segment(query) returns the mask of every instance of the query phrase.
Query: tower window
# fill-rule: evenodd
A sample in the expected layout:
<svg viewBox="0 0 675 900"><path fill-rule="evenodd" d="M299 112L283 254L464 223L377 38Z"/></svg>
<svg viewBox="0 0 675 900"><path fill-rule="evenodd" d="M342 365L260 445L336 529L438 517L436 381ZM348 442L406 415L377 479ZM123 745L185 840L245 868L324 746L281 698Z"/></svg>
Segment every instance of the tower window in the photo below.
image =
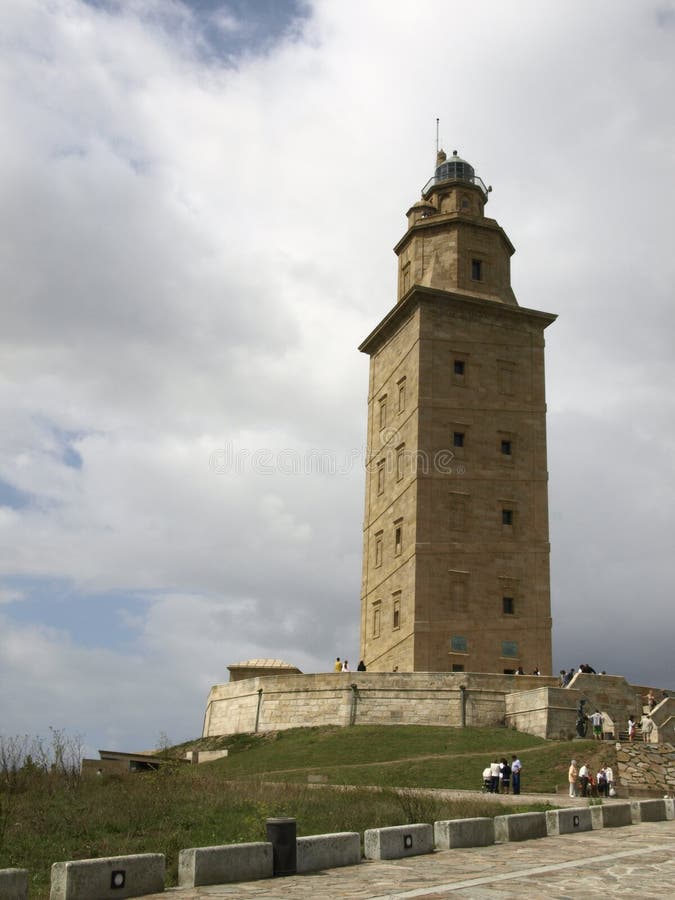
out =
<svg viewBox="0 0 675 900"><path fill-rule="evenodd" d="M502 598L503 610L503 614L509 615L513 615L515 610L514 597L505 596Z"/></svg>
<svg viewBox="0 0 675 900"><path fill-rule="evenodd" d="M512 526L514 519L514 514L512 509L508 509L504 508L502 511L502 525L507 526Z"/></svg>
<svg viewBox="0 0 675 900"><path fill-rule="evenodd" d="M465 668L463 664L457 664L453 663L451 667L451 671L454 672L464 672Z"/></svg>
<svg viewBox="0 0 675 900"><path fill-rule="evenodd" d="M373 612L373 637L376 638L380 636L380 621L381 617L380 602L378 600L374 607Z"/></svg>
<svg viewBox="0 0 675 900"><path fill-rule="evenodd" d="M387 399L386 395L380 399L379 404L379 427L381 431L386 425L387 414Z"/></svg>
<svg viewBox="0 0 675 900"><path fill-rule="evenodd" d="M399 481L404 477L405 471L405 445L403 444L396 448L396 476Z"/></svg>
<svg viewBox="0 0 675 900"><path fill-rule="evenodd" d="M464 442L465 434L462 432L453 432L453 446L457 448L464 448Z"/></svg>
<svg viewBox="0 0 675 900"><path fill-rule="evenodd" d="M380 460L377 465L377 491L378 495L384 493L385 473L385 460Z"/></svg>
<svg viewBox="0 0 675 900"><path fill-rule="evenodd" d="M375 536L375 566L378 567L382 565L383 557L383 532L379 531Z"/></svg>
<svg viewBox="0 0 675 900"><path fill-rule="evenodd" d="M502 657L511 658L518 658L518 646L517 642L513 641L502 641Z"/></svg>
<svg viewBox="0 0 675 900"><path fill-rule="evenodd" d="M455 492L449 493L449 526L452 531L464 530L467 526L469 495L465 493Z"/></svg>
<svg viewBox="0 0 675 900"><path fill-rule="evenodd" d="M463 376L465 373L465 361L460 359L455 359L453 367L454 367L454 372L455 376Z"/></svg>
<svg viewBox="0 0 675 900"><path fill-rule="evenodd" d="M395 555L400 555L402 551L402 520L395 524L394 535Z"/></svg>
<svg viewBox="0 0 675 900"><path fill-rule="evenodd" d="M472 280L482 281L482 261L474 258L471 262L471 276Z"/></svg>
<svg viewBox="0 0 675 900"><path fill-rule="evenodd" d="M400 596L394 600L393 605L393 615L392 626L394 630L399 629L400 627Z"/></svg>
<svg viewBox="0 0 675 900"><path fill-rule="evenodd" d="M501 440L501 453L508 456L512 455L512 442L509 440Z"/></svg>
<svg viewBox="0 0 675 900"><path fill-rule="evenodd" d="M406 379L404 376L398 383L398 412L401 413L405 410L406 402Z"/></svg>
<svg viewBox="0 0 675 900"><path fill-rule="evenodd" d="M451 652L466 653L467 651L467 639L463 636L453 635L451 638Z"/></svg>

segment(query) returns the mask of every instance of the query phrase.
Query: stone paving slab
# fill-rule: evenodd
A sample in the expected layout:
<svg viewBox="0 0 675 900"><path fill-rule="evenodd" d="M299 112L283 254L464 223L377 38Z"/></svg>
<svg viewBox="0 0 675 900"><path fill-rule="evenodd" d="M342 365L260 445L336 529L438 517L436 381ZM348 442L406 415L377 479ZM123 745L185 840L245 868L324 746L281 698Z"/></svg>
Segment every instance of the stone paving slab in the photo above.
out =
<svg viewBox="0 0 675 900"><path fill-rule="evenodd" d="M148 896L144 900L212 900L216 898L274 900L329 898L335 900L439 900L443 898L474 900L524 897L579 900L587 898L638 896L642 898L671 898L675 896L675 820L544 838L535 841L442 851L419 857L386 861L365 861L356 866L261 881L187 889L169 889L165 893Z"/></svg>

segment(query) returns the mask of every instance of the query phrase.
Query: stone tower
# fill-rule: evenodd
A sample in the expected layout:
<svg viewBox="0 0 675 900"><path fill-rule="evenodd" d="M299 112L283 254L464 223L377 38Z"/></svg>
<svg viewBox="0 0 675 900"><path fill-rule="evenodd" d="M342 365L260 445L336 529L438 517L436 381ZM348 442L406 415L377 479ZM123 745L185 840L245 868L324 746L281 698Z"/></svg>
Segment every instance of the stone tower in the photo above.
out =
<svg viewBox="0 0 675 900"><path fill-rule="evenodd" d="M456 152L448 159L441 150L433 176L407 214L409 228L394 249L398 257L398 302L358 348L370 356L368 435L361 624L361 655L370 670L512 672L521 666L530 674L537 666L544 675L551 672L551 641L544 364L544 330L556 316L519 306L510 284L510 258L515 250L501 226L483 213L490 190Z"/></svg>

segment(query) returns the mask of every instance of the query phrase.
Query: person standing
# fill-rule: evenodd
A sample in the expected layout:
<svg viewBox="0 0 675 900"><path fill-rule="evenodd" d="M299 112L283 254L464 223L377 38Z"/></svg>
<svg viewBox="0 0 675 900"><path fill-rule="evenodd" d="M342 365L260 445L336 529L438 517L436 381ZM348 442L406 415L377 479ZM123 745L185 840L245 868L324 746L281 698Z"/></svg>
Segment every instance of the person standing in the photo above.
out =
<svg viewBox="0 0 675 900"><path fill-rule="evenodd" d="M500 769L501 791L506 794L509 794L510 790L511 774L511 768L506 758L501 758Z"/></svg>
<svg viewBox="0 0 675 900"><path fill-rule="evenodd" d="M491 783L490 792L497 794L499 793L499 788L500 766L499 762L496 758L490 765L491 775Z"/></svg>
<svg viewBox="0 0 675 900"><path fill-rule="evenodd" d="M628 720L628 735L629 741L633 741L635 736L636 730L636 726L635 717L631 714Z"/></svg>
<svg viewBox="0 0 675 900"><path fill-rule="evenodd" d="M572 759L568 771L569 792L569 796L573 798L577 797L577 784L579 773L576 762L576 760Z"/></svg>
<svg viewBox="0 0 675 900"><path fill-rule="evenodd" d="M342 672L349 672L350 670L348 661L345 657L345 659L342 665Z"/></svg>
<svg viewBox="0 0 675 900"><path fill-rule="evenodd" d="M360 661L357 667L357 671L361 672L365 672L366 670L366 666L364 660L360 660Z"/></svg>
<svg viewBox="0 0 675 900"><path fill-rule="evenodd" d="M594 740L602 740L603 738L602 729L604 720L602 715L597 708L590 718L593 730L593 736Z"/></svg>
<svg viewBox="0 0 675 900"><path fill-rule="evenodd" d="M587 764L582 764L579 770L579 778L581 785L581 797L588 797L589 774L589 770Z"/></svg>
<svg viewBox="0 0 675 900"><path fill-rule="evenodd" d="M522 764L518 757L512 754L511 773L512 791L514 795L520 795L520 788Z"/></svg>
<svg viewBox="0 0 675 900"><path fill-rule="evenodd" d="M654 724L649 714L646 713L642 716L640 724L642 733L643 742L647 743L651 743L651 737L654 726Z"/></svg>
<svg viewBox="0 0 675 900"><path fill-rule="evenodd" d="M336 659L334 666L334 671L337 672L341 672L342 670L342 663L340 658L339 655Z"/></svg>
<svg viewBox="0 0 675 900"><path fill-rule="evenodd" d="M606 787L606 793L608 797L615 796L614 779L612 767L605 764L604 763L603 768L605 773Z"/></svg>

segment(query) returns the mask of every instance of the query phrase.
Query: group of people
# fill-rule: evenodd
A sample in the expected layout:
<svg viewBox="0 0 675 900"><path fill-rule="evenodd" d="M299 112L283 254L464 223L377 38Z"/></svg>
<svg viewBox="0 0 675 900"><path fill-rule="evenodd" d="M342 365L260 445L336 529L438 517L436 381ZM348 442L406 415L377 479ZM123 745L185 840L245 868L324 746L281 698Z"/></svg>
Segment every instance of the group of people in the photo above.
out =
<svg viewBox="0 0 675 900"><path fill-rule="evenodd" d="M639 724L643 742L650 743L652 739L652 733L655 726L650 712L644 712L640 719ZM635 740L637 729L637 717L631 714L628 720L628 738L631 742Z"/></svg>
<svg viewBox="0 0 675 900"><path fill-rule="evenodd" d="M347 659L341 660L338 655L334 664L334 672L350 672L351 670ZM366 666L363 660L360 661L357 667L357 671L366 672Z"/></svg>
<svg viewBox="0 0 675 900"><path fill-rule="evenodd" d="M572 759L568 770L569 796L573 798L578 796L587 797L592 796L607 797L615 795L613 769L609 766L604 764L594 776L586 763L578 767L576 760Z"/></svg>
<svg viewBox="0 0 675 900"><path fill-rule="evenodd" d="M589 663L584 663L576 667L572 667L568 670L561 669L559 673L559 683L561 687L567 687L577 673L585 674L595 674L606 675L606 671L603 670L598 673L596 671Z"/></svg>
<svg viewBox="0 0 675 900"><path fill-rule="evenodd" d="M490 793L510 793L512 788L513 794L520 794L520 781L522 765L519 758L513 754L510 765L506 758L495 758L483 771L483 790Z"/></svg>

